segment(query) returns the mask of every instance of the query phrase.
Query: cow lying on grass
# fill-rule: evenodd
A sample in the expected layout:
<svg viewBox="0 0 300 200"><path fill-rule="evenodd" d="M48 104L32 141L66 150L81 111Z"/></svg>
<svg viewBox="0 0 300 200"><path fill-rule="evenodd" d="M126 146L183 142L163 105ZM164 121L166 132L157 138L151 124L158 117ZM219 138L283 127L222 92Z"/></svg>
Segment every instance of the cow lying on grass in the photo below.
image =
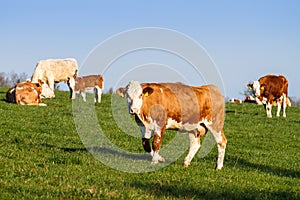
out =
<svg viewBox="0 0 300 200"><path fill-rule="evenodd" d="M147 83L141 84L136 81L131 81L127 86L126 96L128 105L129 113L135 115L136 122L140 127L142 135L142 144L145 150L151 154L152 158L152 163L164 162L165 160L159 153L163 138L166 129L175 129L187 132L189 136L190 144L189 152L184 161L184 166L189 166L192 159L200 147L200 137L205 135L208 130L211 132L215 139L218 149L218 156L216 168L218 170L222 168L224 159L226 145L227 141L223 131L224 119L224 99L217 87L210 85L197 87L193 87L178 83ZM152 144L152 150L149 141L151 137L154 137Z"/></svg>
<svg viewBox="0 0 300 200"><path fill-rule="evenodd" d="M101 102L101 98L103 87L103 79L102 75L87 75L89 76L76 77L74 81L71 79L68 80L68 84L70 88L74 88L74 93L82 96L84 102L86 102L86 89L93 89L94 91L94 102L102 103ZM74 94L74 98L71 99L75 99L76 94L75 96Z"/></svg>
<svg viewBox="0 0 300 200"><path fill-rule="evenodd" d="M43 83L40 79L38 84L32 83L29 81L22 82L11 88L10 88L6 94L6 101L12 103L16 103L22 105L30 105L47 106L46 104L42 103L41 94L44 89L48 91L49 89L48 85Z"/></svg>

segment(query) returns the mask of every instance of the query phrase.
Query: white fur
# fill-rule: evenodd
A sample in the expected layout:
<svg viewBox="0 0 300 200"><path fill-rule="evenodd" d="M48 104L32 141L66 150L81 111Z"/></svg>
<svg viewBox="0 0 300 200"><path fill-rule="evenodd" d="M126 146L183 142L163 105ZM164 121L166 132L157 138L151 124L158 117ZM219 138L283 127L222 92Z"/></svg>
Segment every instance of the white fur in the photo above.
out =
<svg viewBox="0 0 300 200"><path fill-rule="evenodd" d="M259 81L254 81L253 84L253 90L256 97L259 97L260 95L260 85Z"/></svg>
<svg viewBox="0 0 300 200"><path fill-rule="evenodd" d="M130 81L129 85L127 87L127 93L126 91L127 97L128 109L129 113L134 114L138 114L140 113L140 109L142 105L142 96L141 98L142 92L142 88L139 82L137 81Z"/></svg>

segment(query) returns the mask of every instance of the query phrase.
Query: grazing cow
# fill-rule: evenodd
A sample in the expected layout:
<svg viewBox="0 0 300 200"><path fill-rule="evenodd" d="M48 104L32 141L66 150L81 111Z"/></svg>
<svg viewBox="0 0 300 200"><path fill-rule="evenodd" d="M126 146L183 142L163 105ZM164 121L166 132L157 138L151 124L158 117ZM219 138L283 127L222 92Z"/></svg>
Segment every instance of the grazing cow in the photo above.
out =
<svg viewBox="0 0 300 200"><path fill-rule="evenodd" d="M126 95L129 113L135 115L136 121L140 128L142 135L142 144L145 151L150 153L152 157L152 163L165 162L164 158L158 154L160 149L165 129L176 129L181 131L188 132L190 143L190 147L189 152L184 161L184 167L189 166L192 159L200 147L200 137L205 135L208 130L213 134L218 147L218 156L216 170L222 169L227 140L226 140L223 129L224 121L224 99L217 87L211 85L196 87L188 86L181 83L147 83L141 84L136 81L131 81L127 86ZM152 150L149 141L151 137L154 137L152 144Z"/></svg>
<svg viewBox="0 0 300 200"><path fill-rule="evenodd" d="M276 102L278 107L277 110L276 116L279 117L280 115L281 105L283 108L283 117L286 117L286 108L288 100L287 101L288 95L288 81L284 76L280 75L279 76L275 75L267 75L262 77L257 81L255 81L251 84L247 84L248 88L253 90L255 97L263 103L266 109L267 117L271 118L273 116L272 115L271 111L273 102Z"/></svg>
<svg viewBox="0 0 300 200"><path fill-rule="evenodd" d="M76 60L72 58L67 58L69 59L61 59L53 60L55 59L42 60L37 63L35 70L32 77L32 82L34 83L38 83L38 79L39 79L46 83L50 86L51 90L54 91L54 83L57 83L63 81L67 82L69 79L73 79L77 76L78 66L77 62ZM70 88L70 98L75 98L74 89L75 88Z"/></svg>
<svg viewBox="0 0 300 200"><path fill-rule="evenodd" d="M11 88L10 88L6 94L6 101L12 103L16 103L22 105L32 105L47 106L46 104L42 103L41 96L41 95L43 88L44 83L40 80L38 80L39 82L38 84L32 83L29 81L22 82Z"/></svg>
<svg viewBox="0 0 300 200"><path fill-rule="evenodd" d="M116 90L116 94L122 97L122 98L125 97L126 91L126 87L121 87Z"/></svg>
<svg viewBox="0 0 300 200"><path fill-rule="evenodd" d="M86 89L93 89L94 91L94 102L102 103L101 102L101 98L103 87L103 79L102 75L87 75L89 76L76 77L73 83L71 78L70 80L69 78L68 84L70 88L73 87L74 89L74 93L75 93L82 96L84 102L86 102Z"/></svg>

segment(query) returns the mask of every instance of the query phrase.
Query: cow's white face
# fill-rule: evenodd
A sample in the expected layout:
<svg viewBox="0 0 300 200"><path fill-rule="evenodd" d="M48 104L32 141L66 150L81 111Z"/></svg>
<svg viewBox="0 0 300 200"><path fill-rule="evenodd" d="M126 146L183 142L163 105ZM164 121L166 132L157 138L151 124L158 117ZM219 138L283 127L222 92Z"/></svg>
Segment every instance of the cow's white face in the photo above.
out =
<svg viewBox="0 0 300 200"><path fill-rule="evenodd" d="M140 113L140 109L142 105L142 88L139 82L135 81L130 81L130 82L127 87L126 96L128 107L128 112L131 114L138 114Z"/></svg>
<svg viewBox="0 0 300 200"><path fill-rule="evenodd" d="M253 84L253 91L256 97L259 97L260 95L260 85L259 81L254 81Z"/></svg>
<svg viewBox="0 0 300 200"><path fill-rule="evenodd" d="M41 98L54 98L55 96L54 91L48 86L49 85L45 83L43 84L42 85Z"/></svg>

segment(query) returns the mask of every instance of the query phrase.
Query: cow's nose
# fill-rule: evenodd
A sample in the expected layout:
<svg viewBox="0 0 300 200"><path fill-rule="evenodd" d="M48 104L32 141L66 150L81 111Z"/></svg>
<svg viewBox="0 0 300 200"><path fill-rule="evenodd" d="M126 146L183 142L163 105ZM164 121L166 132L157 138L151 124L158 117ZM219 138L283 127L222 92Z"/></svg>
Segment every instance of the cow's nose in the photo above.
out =
<svg viewBox="0 0 300 200"><path fill-rule="evenodd" d="M137 109L133 108L130 108L130 114L135 114Z"/></svg>

